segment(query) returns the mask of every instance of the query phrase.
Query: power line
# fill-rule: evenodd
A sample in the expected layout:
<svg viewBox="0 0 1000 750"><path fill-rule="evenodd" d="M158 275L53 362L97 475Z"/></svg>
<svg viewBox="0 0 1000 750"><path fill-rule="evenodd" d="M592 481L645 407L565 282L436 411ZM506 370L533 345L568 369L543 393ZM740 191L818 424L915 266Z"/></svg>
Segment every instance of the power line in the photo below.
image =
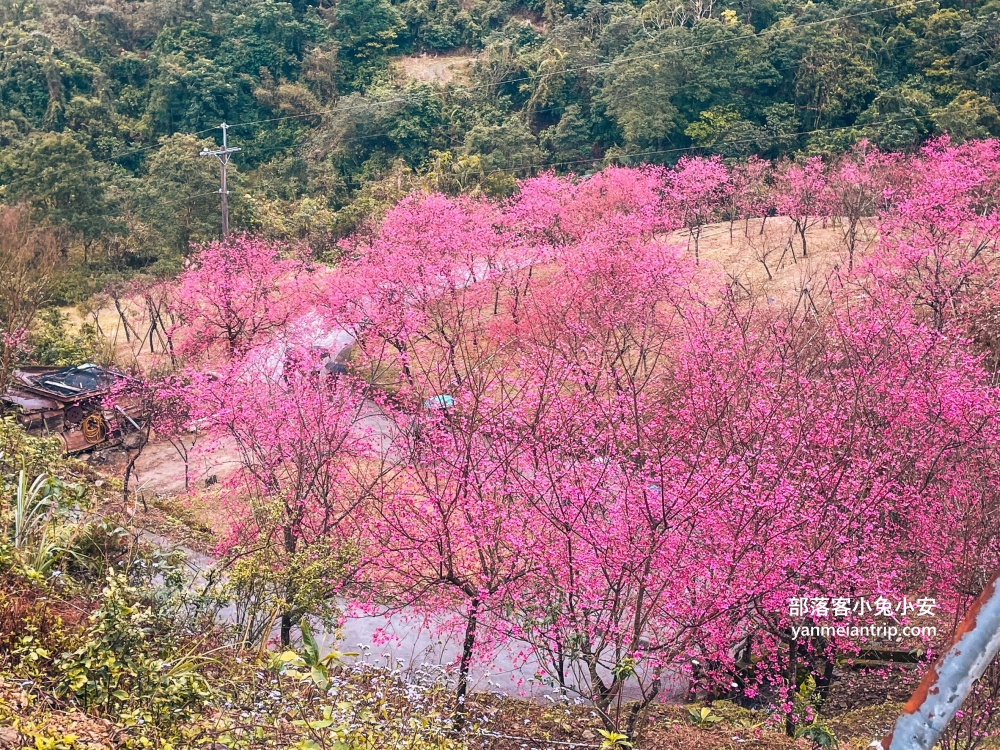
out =
<svg viewBox="0 0 1000 750"><path fill-rule="evenodd" d="M479 170L479 175L483 177L510 172L521 172L540 168L544 169L579 164L586 164L605 161L618 161L637 157L706 150L707 147L697 146L682 147L627 153L611 156L604 156L557 162L549 162L545 161L521 163L516 166L500 167L489 170ZM867 125L853 125L829 127L783 134L766 134L765 137L778 140L793 139L808 135L859 129ZM756 138L722 140L712 144L711 149L720 146L756 143ZM880 125L926 119L925 116L908 116L874 122L870 125ZM364 187L364 183L344 180L344 186ZM508 160L509 165L514 160Z"/></svg>
<svg viewBox="0 0 1000 750"><path fill-rule="evenodd" d="M721 146L756 143L757 138L719 140L710 147L691 146L626 153L613 156L604 156L557 162L530 162L513 166L499 167L489 171L482 171L483 175L528 170L538 168L551 168L579 164L585 164L611 160L629 159L638 157L707 150ZM854 124L856 125L838 126L784 134L766 134L765 137L779 140L792 139L815 134L860 129L867 126ZM925 116L909 116L879 121L870 124L879 125L924 119ZM508 160L508 164L512 164L513 160Z"/></svg>
<svg viewBox="0 0 1000 750"><path fill-rule="evenodd" d="M592 164L598 162L617 162L638 157L697 151L703 151L709 147L693 146L641 151L610 156L606 154L602 156L556 162L540 161L514 164L514 160L506 160L509 166L477 171L482 178L497 174L521 172L538 169L546 169L581 164ZM828 127L782 134L765 134L764 137L779 140L793 139L815 134L861 129L867 125L853 125ZM756 143L757 138L719 140L709 148L724 146ZM881 125L926 119L924 116L908 116L874 122L870 125ZM345 179L343 183L345 187L362 187L366 184ZM261 154L284 147L270 147L257 151ZM370 136L375 137L383 136L388 134L383 133ZM253 145L247 147L252 150Z"/></svg>
<svg viewBox="0 0 1000 750"><path fill-rule="evenodd" d="M157 201L157 205L161 206L164 205L173 205L179 203L185 203L200 198L218 195L218 191L210 191L212 192L199 193L172 200L162 201Z"/></svg>
<svg viewBox="0 0 1000 750"><path fill-rule="evenodd" d="M126 157L162 147L165 144L161 141L111 156L100 159L96 159L95 162L100 163L104 163L118 160ZM217 130L218 126L213 127L190 133L175 133L175 135L184 135L197 136Z"/></svg>
<svg viewBox="0 0 1000 750"><path fill-rule="evenodd" d="M644 155L652 155L683 151L694 151L711 149L720 146L756 143L759 138L735 139L717 141L709 146L691 146L644 152L637 152L610 158L623 158ZM863 128L865 124L855 124L844 126L835 126L791 133L774 133L762 132L761 138L766 139L785 140L816 133ZM511 167L493 169L490 174L500 171L514 171L539 167L553 167L580 163L601 161L610 157L605 156L558 162L540 162ZM336 145L340 146L365 140L391 136L389 132L382 132L338 138ZM247 147L253 153L258 155L297 147L295 145L258 148L249 143ZM574 104L558 105L531 110L530 115L563 110ZM872 122L871 125L910 120L923 119L919 116ZM801 66L800 61L780 67L773 66L775 71L782 72ZM631 91L617 96L618 100L635 97L646 92ZM345 181L345 185L361 185L350 181Z"/></svg>
<svg viewBox="0 0 1000 750"><path fill-rule="evenodd" d="M337 146L370 139L392 136L389 132L376 133L337 138ZM101 163L115 160L161 147L163 143L154 143L137 149L94 161ZM255 148L250 144L246 144L244 148L251 148L255 154L267 153L295 148L302 144L293 144L260 148ZM574 104L559 105L529 110L527 114L534 115L542 113L564 110L573 105ZM622 100L646 94L642 91L630 91L616 96L617 100ZM799 61L785 66L772 66L776 72L783 72L800 66L803 62ZM188 135L197 136L217 130L218 126L191 133L176 133L180 135ZM770 137L779 138L793 137L797 135L803 135L820 131L815 130L811 131L799 131L795 134L775 135ZM377 107L399 100L387 101L367 102L371 107ZM856 124L849 126L841 126L833 129L850 129L854 127L863 127ZM691 146L683 149L696 150L703 147ZM567 163L577 163L575 162L557 162L549 165L552 166ZM711 148L719 144L715 144L706 148ZM907 40L907 43L912 44L912 40ZM238 127L230 124L229 128ZM604 157L600 157L593 160L599 160ZM720 145L728 145L726 142Z"/></svg>
<svg viewBox="0 0 1000 750"><path fill-rule="evenodd" d="M339 138L337 144L351 143L366 139L390 136L391 133L384 132ZM541 113L558 111L567 109L576 103L558 105L525 111L531 115L536 115ZM628 92L616 95L618 101L646 94L646 92L633 90ZM772 66L776 72L783 72L801 66L802 60L785 66ZM256 150L256 154L280 150L295 146L277 146ZM386 102L371 102L372 107L379 106ZM697 149L702 147L693 146L684 148ZM839 126L845 128L850 128L856 126ZM906 42L912 44L912 39ZM816 131L806 131L807 133Z"/></svg>
<svg viewBox="0 0 1000 750"><path fill-rule="evenodd" d="M224 122L220 125L223 135L223 143L221 149L212 150L205 148L198 154L203 157L212 156L216 158L220 165L220 188L219 192L221 197L221 218L222 236L224 240L229 235L228 206L227 169L231 154L241 151L240 147L229 147L227 137L228 125Z"/></svg>
<svg viewBox="0 0 1000 750"><path fill-rule="evenodd" d="M736 139L723 139L715 142L708 146L690 146L625 153L610 157L606 154L601 156L556 162L542 161L514 164L512 160L507 160L508 166L479 172L484 176L500 173L525 171L540 168L552 168L606 161L617 161L639 157L709 150L727 146L757 143L761 139L779 140L792 140L810 135L862 129L868 126L882 125L926 119L926 116L917 115L876 121L869 123L827 127L788 133L762 133L760 137ZM373 138L385 137L391 134L382 132L340 139L338 145ZM283 146L254 149L250 146L256 153L265 153L287 148ZM537 112L565 109L567 105L535 110ZM363 184L345 180L345 185L359 186ZM798 64L781 69L788 69ZM637 92L623 96L633 95Z"/></svg>

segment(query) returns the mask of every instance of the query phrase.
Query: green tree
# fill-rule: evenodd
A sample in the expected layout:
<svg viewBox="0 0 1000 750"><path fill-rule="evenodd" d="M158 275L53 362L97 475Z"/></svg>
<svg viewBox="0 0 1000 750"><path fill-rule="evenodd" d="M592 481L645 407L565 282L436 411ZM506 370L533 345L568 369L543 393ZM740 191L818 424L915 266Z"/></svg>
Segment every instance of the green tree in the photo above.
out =
<svg viewBox="0 0 1000 750"><path fill-rule="evenodd" d="M219 188L218 165L216 160L198 156L204 147L215 148L215 142L184 134L176 134L161 139L159 148L149 158L140 201L142 215L162 240L163 248L176 253L185 253L192 243L201 242L217 237L220 230ZM230 189L237 183L235 163L230 161L229 178Z"/></svg>
<svg viewBox="0 0 1000 750"><path fill-rule="evenodd" d="M956 141L984 138L1000 134L1000 113L995 105L987 98L969 90L963 90L947 105L932 111L931 116L937 129L949 134Z"/></svg>
<svg viewBox="0 0 1000 750"><path fill-rule="evenodd" d="M241 12L232 18L220 61L223 67L257 77L263 67L276 77L293 78L297 75L303 58L309 46L323 34L323 26L313 13L307 13L298 18L291 3L269 0L254 0L242 6Z"/></svg>
<svg viewBox="0 0 1000 750"><path fill-rule="evenodd" d="M394 106L379 124L395 147L396 152L404 157L409 165L418 166L432 148L445 148L447 141L444 135L445 120L440 99L429 84L413 82L401 93L387 90L383 93L386 99L394 98L403 100Z"/></svg>
<svg viewBox="0 0 1000 750"><path fill-rule="evenodd" d="M654 36L648 36L624 50L619 61L613 62L595 98L619 128L628 147L657 150L668 144L685 145L689 142L683 131L705 111L718 107L735 107L734 102L749 102L751 111L772 103L771 95L781 78L764 54L760 40L754 37L752 27L739 24L728 14L724 20L708 19L698 22L691 28L669 26Z"/></svg>
<svg viewBox="0 0 1000 750"><path fill-rule="evenodd" d="M99 166L87 150L72 136L64 133L38 133L0 152L0 198L7 203L25 202L30 205L37 220L62 228L82 242L86 253L111 227L111 207Z"/></svg>
<svg viewBox="0 0 1000 750"><path fill-rule="evenodd" d="M235 121L240 110L253 106L250 79L232 68L232 53L216 54L216 37L202 21L192 21L164 28L155 39L150 57L151 72L148 87L147 116L158 133L169 134L179 131L200 131L226 120Z"/></svg>
<svg viewBox="0 0 1000 750"><path fill-rule="evenodd" d="M341 58L350 65L357 81L362 82L368 79L374 70L383 64L388 53L396 48L396 39L406 26L398 11L388 0L339 0L335 14L337 39L340 45Z"/></svg>
<svg viewBox="0 0 1000 750"><path fill-rule="evenodd" d="M848 124L860 114L878 93L877 78L868 63L855 54L847 40L842 37L831 35L824 36L818 31L798 64L795 80L795 94L797 102L805 112L804 127L811 129Z"/></svg>
<svg viewBox="0 0 1000 750"><path fill-rule="evenodd" d="M593 156L593 127L589 117L584 113L581 105L575 103L568 106L555 126L542 131L540 138L541 144L553 152L553 160L557 162L576 162L579 167L586 167L586 161Z"/></svg>
<svg viewBox="0 0 1000 750"><path fill-rule="evenodd" d="M685 134L691 139L694 144L726 156L744 156L765 150L768 140L766 130L746 120L733 107L713 107L701 113L699 120L690 124L685 130Z"/></svg>
<svg viewBox="0 0 1000 750"><path fill-rule="evenodd" d="M53 96L58 97L61 93L61 84L46 48L46 40L25 34L13 35L8 44L17 45L15 53L3 52L0 56L0 115L11 118L23 118L34 127L41 127L50 108Z"/></svg>
<svg viewBox="0 0 1000 750"><path fill-rule="evenodd" d="M1000 13L994 10L980 17L967 21L961 28L961 46L952 58L956 70L963 78L965 87L987 95L1000 89L1000 21Z"/></svg>
<svg viewBox="0 0 1000 750"><path fill-rule="evenodd" d="M913 147L934 130L930 114L933 104L933 98L925 92L906 86L899 86L880 93L857 121L863 135L881 148L887 150L905 150Z"/></svg>
<svg viewBox="0 0 1000 750"><path fill-rule="evenodd" d="M537 144L536 139L525 124L519 119L511 117L498 124L479 124L472 128L465 138L464 153L469 156L476 156L480 158L481 168L486 172L504 172L513 174L541 164L543 155Z"/></svg>
<svg viewBox="0 0 1000 750"><path fill-rule="evenodd" d="M951 87L958 77L953 57L962 47L963 26L969 21L968 11L948 8L942 8L923 20L911 54L914 65L938 87Z"/></svg>

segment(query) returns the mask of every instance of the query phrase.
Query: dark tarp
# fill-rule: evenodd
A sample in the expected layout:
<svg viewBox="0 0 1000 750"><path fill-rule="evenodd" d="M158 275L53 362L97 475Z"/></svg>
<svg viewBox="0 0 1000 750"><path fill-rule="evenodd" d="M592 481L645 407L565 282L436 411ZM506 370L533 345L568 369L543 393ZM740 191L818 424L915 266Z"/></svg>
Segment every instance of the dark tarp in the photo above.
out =
<svg viewBox="0 0 1000 750"><path fill-rule="evenodd" d="M111 388L120 376L97 365L91 364L85 364L74 367L69 367L42 372L19 372L21 381L35 390L49 393L62 398L76 398L105 392Z"/></svg>

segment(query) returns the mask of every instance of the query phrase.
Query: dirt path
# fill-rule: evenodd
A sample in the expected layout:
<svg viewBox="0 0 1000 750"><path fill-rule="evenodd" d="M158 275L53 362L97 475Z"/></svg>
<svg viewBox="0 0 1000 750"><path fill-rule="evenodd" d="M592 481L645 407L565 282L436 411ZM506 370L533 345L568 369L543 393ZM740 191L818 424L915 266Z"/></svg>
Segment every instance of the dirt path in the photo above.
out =
<svg viewBox="0 0 1000 750"><path fill-rule="evenodd" d="M222 481L239 467L239 452L231 441L219 441L195 451L188 467L188 491L185 490L185 467L180 453L168 442L152 442L145 448L136 464L133 491L144 496L146 508L137 507L136 524L145 530L142 537L163 550L179 550L185 553L193 587L203 586L205 573L218 562L211 554L212 542L208 528L213 522L210 496L188 500L189 493L205 495L206 481ZM316 636L326 650L356 651L362 654L357 658L398 667L415 679L425 678L428 673L447 674L457 665L462 638L426 623L414 609L390 614L353 614L344 619L339 635L320 631ZM475 665L470 676L472 690L541 699L556 692L536 679L542 671L527 643L515 641L502 646L488 659ZM372 404L358 423L381 441L383 451L387 450L393 424ZM222 623L233 623L236 611L230 606L220 610L219 618ZM667 686L666 695L683 693L683 685L679 683Z"/></svg>
<svg viewBox="0 0 1000 750"><path fill-rule="evenodd" d="M135 465L133 491L147 495L166 496L177 496L196 488L204 487L208 483L224 479L237 470L240 460L238 451L232 441L217 441L211 452L198 451L196 444L185 475L184 461L177 449L169 442L162 441L149 443L143 450Z"/></svg>
<svg viewBox="0 0 1000 750"><path fill-rule="evenodd" d="M412 609L386 614L363 615L351 612L348 601L340 601L339 605L346 614L338 634L315 628L315 634L324 654L334 649L359 655L345 658L346 662L363 661L400 670L412 680L426 681L429 675L445 679L452 678L461 653L462 637L460 633L448 632L432 623L426 623L421 614ZM528 643L516 640L501 645L487 658L474 663L470 673L470 690L539 700L558 696L558 691L537 678L543 672ZM177 550L185 553L189 573L192 577L191 587L196 588L204 585L205 575L218 561L209 554L189 547L159 533L145 532L141 535L148 542L164 550ZM681 698L688 687L683 678L666 679L662 695L666 698ZM222 624L233 624L236 618L235 607L228 605L219 611L218 618ZM635 686L628 686L623 695L628 699L640 697ZM271 636L277 637L277 629Z"/></svg>

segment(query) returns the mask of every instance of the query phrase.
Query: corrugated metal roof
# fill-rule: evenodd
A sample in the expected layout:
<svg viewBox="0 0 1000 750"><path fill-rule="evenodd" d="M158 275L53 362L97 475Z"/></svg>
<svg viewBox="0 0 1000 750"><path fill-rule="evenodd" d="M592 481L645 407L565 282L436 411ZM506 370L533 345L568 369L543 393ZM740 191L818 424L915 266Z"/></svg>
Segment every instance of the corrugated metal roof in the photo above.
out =
<svg viewBox="0 0 1000 750"><path fill-rule="evenodd" d="M61 402L98 395L108 391L121 376L119 374L94 364L83 364L75 367L55 368L28 368L16 371L14 375L17 390L26 390L55 398Z"/></svg>
<svg viewBox="0 0 1000 750"><path fill-rule="evenodd" d="M27 412L44 411L54 410L62 408L62 404L56 401L25 391L14 388L10 388L3 395L3 400L16 406Z"/></svg>

